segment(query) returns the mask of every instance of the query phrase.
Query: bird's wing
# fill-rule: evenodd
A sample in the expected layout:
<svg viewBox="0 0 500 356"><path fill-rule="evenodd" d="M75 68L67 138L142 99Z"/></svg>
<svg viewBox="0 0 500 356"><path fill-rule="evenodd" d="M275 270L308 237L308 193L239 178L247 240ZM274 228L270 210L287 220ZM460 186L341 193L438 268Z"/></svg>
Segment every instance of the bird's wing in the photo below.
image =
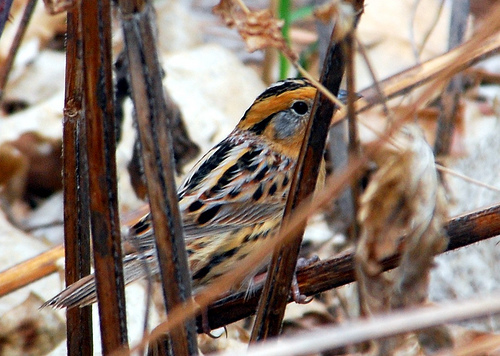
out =
<svg viewBox="0 0 500 356"><path fill-rule="evenodd" d="M290 183L290 173L293 167L293 161L289 158L273 151L268 147L252 138L241 133L233 134L212 149L194 168L179 188L179 203L183 219L185 237L189 240L215 234L223 234L242 227L251 226L273 219L281 219Z"/></svg>

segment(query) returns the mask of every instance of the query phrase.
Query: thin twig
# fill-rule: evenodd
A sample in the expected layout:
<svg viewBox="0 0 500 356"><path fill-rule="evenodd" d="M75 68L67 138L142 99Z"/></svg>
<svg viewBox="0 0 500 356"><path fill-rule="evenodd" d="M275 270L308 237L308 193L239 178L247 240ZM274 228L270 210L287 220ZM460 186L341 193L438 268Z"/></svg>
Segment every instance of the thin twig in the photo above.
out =
<svg viewBox="0 0 500 356"><path fill-rule="evenodd" d="M433 20L431 24L425 33L421 43L419 47L417 47L414 28L417 10L419 4L422 0L415 0L411 13L412 14L410 24L410 40L416 61L420 63L420 57L432 33L438 22L443 10L445 1L441 0L438 10L434 15Z"/></svg>
<svg viewBox="0 0 500 356"><path fill-rule="evenodd" d="M392 110L389 110L387 103L387 99L380 85L379 79L377 77L369 59L364 45L359 39L355 32L353 35L355 38L358 50L361 55L373 81L373 87L376 91L379 97L379 99L382 105L384 115L388 118L389 124L395 121Z"/></svg>
<svg viewBox="0 0 500 356"><path fill-rule="evenodd" d="M355 59L354 57L355 33L354 27L345 39L343 45L345 53L346 67L346 84L348 92L347 109L348 135L348 146L349 160L357 159L361 153L355 106L356 97L355 88ZM359 181L352 181L350 187L353 212L352 213L353 218L351 224L350 235L351 241L357 241L359 236L359 226L357 218L359 209L359 199L361 195L361 185Z"/></svg>
<svg viewBox="0 0 500 356"><path fill-rule="evenodd" d="M55 220L55 221L48 222L46 223L42 223L38 225L35 225L27 227L21 227L21 229L25 232L29 233L37 230L50 228L55 227L60 227L64 225L64 221L59 220Z"/></svg>

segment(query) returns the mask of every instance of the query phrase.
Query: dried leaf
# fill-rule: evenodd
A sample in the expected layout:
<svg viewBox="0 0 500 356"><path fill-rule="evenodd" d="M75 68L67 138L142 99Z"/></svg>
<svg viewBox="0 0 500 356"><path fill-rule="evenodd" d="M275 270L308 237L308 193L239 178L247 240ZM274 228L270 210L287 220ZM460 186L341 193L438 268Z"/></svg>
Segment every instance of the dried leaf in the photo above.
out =
<svg viewBox="0 0 500 356"><path fill-rule="evenodd" d="M389 145L378 151L375 160L379 164L379 169L372 178L365 192L361 198L359 214L358 218L362 227L360 249L368 248L370 251L360 251L368 257L365 261L372 276L380 271L379 261L398 252L400 238L404 235L422 233L421 229L430 225L432 219L442 219L441 189L438 182L432 150L426 142L420 129L413 125L407 125L393 138L397 146ZM407 244L410 239L404 240Z"/></svg>
<svg viewBox="0 0 500 356"><path fill-rule="evenodd" d="M220 15L228 27L236 28L242 38L245 42L249 52L269 47L273 47L282 51L290 60L295 61L298 57L289 47L283 37L281 30L283 26L284 22L273 17L270 10L249 11L248 9L242 9L231 0L222 0L213 9L214 14Z"/></svg>
<svg viewBox="0 0 500 356"><path fill-rule="evenodd" d="M238 7L233 0L220 0L219 4L215 5L212 10L213 13L220 16L227 26L231 28L235 26L236 22L234 18L235 14L242 11Z"/></svg>
<svg viewBox="0 0 500 356"><path fill-rule="evenodd" d="M423 303L427 296L429 272L431 268L434 255L442 251L447 245L443 225L446 219L446 203L443 190L438 178L432 150L425 140L423 133L417 125L405 125L392 139L392 143L377 152L374 158L379 166L361 199L359 217L361 228L360 240L356 252L356 269L363 309L369 314L382 312ZM381 274L380 260L397 253L400 247L402 256L400 265L390 278L385 274ZM398 344L398 339L384 340L380 346L385 353L395 349ZM442 344L438 339L434 344Z"/></svg>

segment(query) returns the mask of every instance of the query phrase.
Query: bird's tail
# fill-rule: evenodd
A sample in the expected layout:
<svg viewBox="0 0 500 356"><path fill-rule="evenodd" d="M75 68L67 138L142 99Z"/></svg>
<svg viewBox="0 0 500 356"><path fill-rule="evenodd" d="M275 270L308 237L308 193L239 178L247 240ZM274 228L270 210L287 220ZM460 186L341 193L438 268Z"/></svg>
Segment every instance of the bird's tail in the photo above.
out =
<svg viewBox="0 0 500 356"><path fill-rule="evenodd" d="M83 278L72 284L55 296L43 304L41 308L49 306L55 308L65 308L82 307L93 304L97 301L96 290L95 276L92 274ZM136 254L126 256L123 262L124 277L125 285L147 276L153 276L158 273L158 266L155 256L141 256L141 258Z"/></svg>

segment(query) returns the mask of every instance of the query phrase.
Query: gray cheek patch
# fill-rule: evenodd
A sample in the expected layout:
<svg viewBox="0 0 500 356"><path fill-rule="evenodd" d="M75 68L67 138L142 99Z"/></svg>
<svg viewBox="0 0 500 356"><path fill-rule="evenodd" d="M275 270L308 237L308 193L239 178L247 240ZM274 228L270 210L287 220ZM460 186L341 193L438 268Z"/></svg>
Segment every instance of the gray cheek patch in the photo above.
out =
<svg viewBox="0 0 500 356"><path fill-rule="evenodd" d="M300 125L300 121L301 117L289 111L282 111L275 115L274 120L274 127L275 131L274 135L276 139L285 139L293 136L296 132Z"/></svg>

